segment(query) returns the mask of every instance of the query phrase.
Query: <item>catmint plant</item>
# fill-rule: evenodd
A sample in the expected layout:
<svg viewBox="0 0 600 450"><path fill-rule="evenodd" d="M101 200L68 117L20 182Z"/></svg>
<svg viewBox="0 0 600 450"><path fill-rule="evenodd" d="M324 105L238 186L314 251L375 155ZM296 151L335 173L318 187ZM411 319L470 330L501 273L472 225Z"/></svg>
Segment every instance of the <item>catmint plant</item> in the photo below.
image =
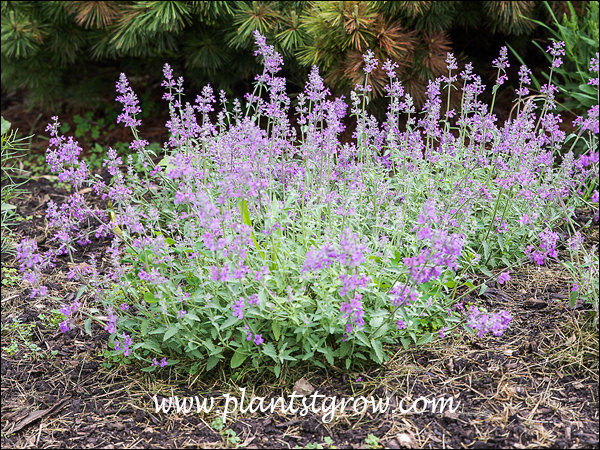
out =
<svg viewBox="0 0 600 450"><path fill-rule="evenodd" d="M380 63L371 51L365 54L364 80L347 99L333 97L315 66L294 106L286 92L286 80L278 76L284 61L263 36L256 32L256 53L265 68L256 78L254 90L242 100L216 96L209 84L190 102L182 78L175 78L169 64L164 64L163 98L169 107L168 136L160 154L153 154L140 132L140 103L124 73L115 85L122 110L117 122L132 130L131 154L125 159L109 147L104 164L109 177L94 176L80 156L82 148L73 138L61 135L57 117L47 129L51 136L47 156L50 170L74 188L64 203L47 205L48 226L55 231L48 248L39 249L35 241L25 240L16 248L24 279L31 287L31 296L52 294L43 283L45 270L59 263L70 265L69 276L83 283L78 296L87 295L86 309L79 303L61 307L63 332L82 326L89 334L95 321L108 336L108 354L125 362L137 361L150 371L186 364L193 370L209 370L223 362L234 368L245 363L280 374L283 366L309 361L320 367L342 361L345 367L386 361L386 348L399 344L410 346L449 336L462 324L480 336L502 336L513 318L507 311L462 307L464 297L487 286L473 282L474 275L483 275L505 286L515 266L526 263L542 264L568 257L573 267L588 268L592 260L575 255L584 245L571 217L578 208L598 208L598 107L576 121L580 133L566 137L554 108L551 79L538 103L526 100L529 69L520 69L517 115L500 125L490 106L480 99L486 88L469 64L460 71L454 55L447 55L448 75L430 82L424 107L418 113L389 62L380 62L390 81L385 90L390 102L384 124L368 113L369 75ZM492 94L508 83L506 48L493 63L499 75ZM104 254L87 255L85 265L75 265L75 254L86 254L92 240L104 240ZM339 141L349 114L357 118L352 142ZM587 152L576 157L566 147L579 138L587 143ZM453 88L462 94L460 111L450 110L448 99ZM556 68L562 50L558 44L549 50ZM596 294L597 288L581 278L579 283ZM289 117L295 112L297 128ZM85 195L83 185L93 188Z"/></svg>

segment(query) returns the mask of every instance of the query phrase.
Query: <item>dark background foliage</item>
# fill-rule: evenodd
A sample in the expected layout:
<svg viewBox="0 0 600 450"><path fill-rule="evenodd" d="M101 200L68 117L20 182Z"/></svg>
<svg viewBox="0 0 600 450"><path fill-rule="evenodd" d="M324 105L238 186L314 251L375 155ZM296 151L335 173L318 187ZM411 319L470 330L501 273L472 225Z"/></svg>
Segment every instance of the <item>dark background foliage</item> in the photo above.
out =
<svg viewBox="0 0 600 450"><path fill-rule="evenodd" d="M530 64L545 63L544 56L530 44L532 39L544 41L550 33L537 23L551 23L551 15L541 2L486 1L482 2L456 1L324 1L320 2L178 1L83 2L69 1L4 1L1 8L2 24L1 78L3 96L22 96L29 106L48 111L64 107L92 110L110 96L119 72L126 71L138 91L155 87L160 80L162 64L169 62L186 80L186 84L195 90L210 81L214 88L238 95L245 93L259 68L253 54L253 30L259 30L284 56L288 88L292 93L300 90L311 66L318 65L337 94L347 93L362 77L362 54L370 47L380 60L390 58L399 63L399 75L418 105L422 102L427 81L445 72L445 58L448 51L454 51L462 62L473 61L483 75L494 76L483 69L497 56L500 46L508 43ZM586 2L573 2L571 13L566 2L548 2L557 18L566 14L580 14ZM375 96L381 95L385 74L379 70L371 77Z"/></svg>

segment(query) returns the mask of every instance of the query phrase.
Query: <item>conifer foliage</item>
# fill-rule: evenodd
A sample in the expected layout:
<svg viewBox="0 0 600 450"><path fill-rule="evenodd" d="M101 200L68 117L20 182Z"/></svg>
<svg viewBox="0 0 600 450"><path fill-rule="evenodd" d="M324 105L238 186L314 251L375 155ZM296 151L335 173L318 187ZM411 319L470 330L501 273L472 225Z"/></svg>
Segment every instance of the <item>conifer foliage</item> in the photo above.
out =
<svg viewBox="0 0 600 450"><path fill-rule="evenodd" d="M250 51L255 30L269 38L285 57L288 80L292 83L302 80L312 65L318 65L331 85L341 93L350 91L364 76L361 66L364 49L371 48L379 60L390 59L398 64L398 76L419 104L429 80L445 71L444 58L453 45L447 31L457 27L469 30L485 28L490 33L521 35L531 33L536 25L526 17L545 20L548 13L533 2L489 1L485 2L435 1L394 2L388 1L290 1L259 2L255 1L85 1L4 1L1 8L2 26L1 75L3 92L24 88L31 103L41 106L52 106L58 99L88 103L97 88L108 84L97 77L114 78L114 65L132 72L132 66L138 68L139 74L152 73L167 60L180 69L198 86L211 82L218 88L231 88L241 80L250 81L257 68ZM381 95L386 76L380 68L370 74L374 97ZM564 2L553 2L558 9Z"/></svg>

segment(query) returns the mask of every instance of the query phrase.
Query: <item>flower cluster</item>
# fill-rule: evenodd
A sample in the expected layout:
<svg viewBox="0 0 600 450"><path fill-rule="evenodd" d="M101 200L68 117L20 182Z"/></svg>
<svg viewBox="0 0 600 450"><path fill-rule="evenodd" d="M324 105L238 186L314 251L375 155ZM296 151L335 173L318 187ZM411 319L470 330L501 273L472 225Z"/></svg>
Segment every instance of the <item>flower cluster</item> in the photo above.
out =
<svg viewBox="0 0 600 450"><path fill-rule="evenodd" d="M503 310L493 314L487 314L480 311L477 307L471 306L468 314L467 325L477 331L478 338L489 332L490 332L495 336L501 336L508 327L513 318L508 311Z"/></svg>
<svg viewBox="0 0 600 450"><path fill-rule="evenodd" d="M348 302L342 302L341 305L340 310L343 314L343 319L349 319L346 325L346 332L349 336L353 329L357 330L364 326L364 314L362 299L362 294L356 293L354 297Z"/></svg>

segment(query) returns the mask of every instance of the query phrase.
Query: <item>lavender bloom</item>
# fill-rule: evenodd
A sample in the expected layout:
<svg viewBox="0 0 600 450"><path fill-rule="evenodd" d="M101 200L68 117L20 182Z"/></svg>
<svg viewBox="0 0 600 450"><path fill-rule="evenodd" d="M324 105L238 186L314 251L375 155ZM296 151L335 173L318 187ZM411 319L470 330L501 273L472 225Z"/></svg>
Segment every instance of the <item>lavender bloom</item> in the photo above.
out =
<svg viewBox="0 0 600 450"><path fill-rule="evenodd" d="M502 48L501 46L499 57L494 60L492 64L492 65L500 70L504 70L510 66L508 62L507 50L507 46L503 46Z"/></svg>
<svg viewBox="0 0 600 450"><path fill-rule="evenodd" d="M528 96L530 91L527 87L531 82L530 76L532 71L524 65L522 65L519 71L520 86L518 90L516 90L516 94L520 97L524 97Z"/></svg>
<svg viewBox="0 0 600 450"><path fill-rule="evenodd" d="M245 301L244 298L241 298L235 302L232 306L233 312L233 316L236 317L241 320L244 316Z"/></svg>
<svg viewBox="0 0 600 450"><path fill-rule="evenodd" d="M392 288L389 293L390 297L390 302L392 305L397 307L405 305L408 306L412 303L416 302L421 296L421 293L407 285L403 284L398 284Z"/></svg>
<svg viewBox="0 0 600 450"><path fill-rule="evenodd" d="M588 85L592 85L599 86L599 79L598 75L600 71L599 63L600 57L599 59L599 54L597 51L594 59L594 57L591 58L590 63L589 71L596 73L596 78L592 78L588 81Z"/></svg>
<svg viewBox="0 0 600 450"><path fill-rule="evenodd" d="M339 276L343 282L343 286L339 292L340 296L343 296L350 291L354 290L360 287L365 288L370 281L370 277L366 276L359 277L358 275L353 275L351 276L343 274Z"/></svg>
<svg viewBox="0 0 600 450"><path fill-rule="evenodd" d="M123 332L122 335L123 336L124 356L129 356L131 352L130 350L130 346L131 346L133 342L130 336Z"/></svg>
<svg viewBox="0 0 600 450"><path fill-rule="evenodd" d="M253 294L248 297L248 305L257 305L257 307L260 303L260 301L257 294Z"/></svg>
<svg viewBox="0 0 600 450"><path fill-rule="evenodd" d="M498 276L498 280L497 280L500 285L504 284L504 283L509 281L511 279L510 274L511 273L507 271L502 273Z"/></svg>
<svg viewBox="0 0 600 450"><path fill-rule="evenodd" d="M67 320L63 320L59 325L61 332L65 333L70 330Z"/></svg>
<svg viewBox="0 0 600 450"><path fill-rule="evenodd" d="M262 334L256 334L254 337L254 344L258 346L265 342L263 338L262 339Z"/></svg>
<svg viewBox="0 0 600 450"><path fill-rule="evenodd" d="M155 358L153 358L152 363L153 366L160 366L161 368L167 366L168 364L168 363L165 357L163 357L160 362Z"/></svg>
<svg viewBox="0 0 600 450"><path fill-rule="evenodd" d="M155 267L149 271L151 272L147 272L141 268L138 275L140 279L152 284L156 285L157 284L165 283L169 280L167 278L162 276L159 271Z"/></svg>
<svg viewBox="0 0 600 450"><path fill-rule="evenodd" d="M107 331L112 334L116 333L116 327L117 317L113 312L113 308L108 306L107 311L107 312L109 316L107 324L104 328L105 331Z"/></svg>
<svg viewBox="0 0 600 450"><path fill-rule="evenodd" d="M37 252L38 249L36 240L31 239L25 239L16 245L16 256L20 264L20 269L22 273L27 269L31 269L43 262L42 257Z"/></svg>
<svg viewBox="0 0 600 450"><path fill-rule="evenodd" d="M447 52L447 57L445 61L447 65L448 70L457 70L458 68L457 62L455 56L454 58L454 54L449 52L448 54Z"/></svg>
<svg viewBox="0 0 600 450"><path fill-rule="evenodd" d="M117 123L123 122L125 126L135 128L141 125L141 120L136 120L135 117L141 110L137 96L133 91L129 85L129 83L125 74L121 73L119 80L116 85L116 92L121 94L115 99L123 105L123 112L117 117Z"/></svg>
<svg viewBox="0 0 600 450"><path fill-rule="evenodd" d="M512 317L509 312L503 310L495 314L486 314L481 312L478 308L471 306L469 310L469 316L467 320L467 325L477 331L478 337L482 337L485 333L492 332L496 336L501 336L508 327L512 319Z"/></svg>
<svg viewBox="0 0 600 450"><path fill-rule="evenodd" d="M340 241L340 252L337 256L337 260L341 263L349 267L357 267L365 261L364 252L368 249L363 245L361 244L358 236L352 233L351 229L347 228L343 230Z"/></svg>
<svg viewBox="0 0 600 450"><path fill-rule="evenodd" d="M306 272L330 266L338 259L338 254L331 244L327 243L319 250L318 250L313 246L309 252L307 252L306 259L300 272Z"/></svg>
<svg viewBox="0 0 600 450"><path fill-rule="evenodd" d="M343 316L344 319L350 318L350 321L347 323L346 328L347 334L350 334L353 328L356 329L360 329L364 324L364 313L362 301L362 294L356 293L354 298L353 298L348 302L342 302L341 305L340 311L344 313Z"/></svg>
<svg viewBox="0 0 600 450"><path fill-rule="evenodd" d="M366 74L370 74L373 70L377 68L378 64L378 60L375 57L375 55L372 50L369 49L363 56L364 61L365 65L364 70Z"/></svg>
<svg viewBox="0 0 600 450"><path fill-rule="evenodd" d="M266 44L266 38L262 35L257 30L253 33L255 40L255 42L259 49L254 52L255 56L259 55L263 57L263 62L265 70L265 73L274 74L278 72L284 64L283 58L279 53L274 50L274 47Z"/></svg>

